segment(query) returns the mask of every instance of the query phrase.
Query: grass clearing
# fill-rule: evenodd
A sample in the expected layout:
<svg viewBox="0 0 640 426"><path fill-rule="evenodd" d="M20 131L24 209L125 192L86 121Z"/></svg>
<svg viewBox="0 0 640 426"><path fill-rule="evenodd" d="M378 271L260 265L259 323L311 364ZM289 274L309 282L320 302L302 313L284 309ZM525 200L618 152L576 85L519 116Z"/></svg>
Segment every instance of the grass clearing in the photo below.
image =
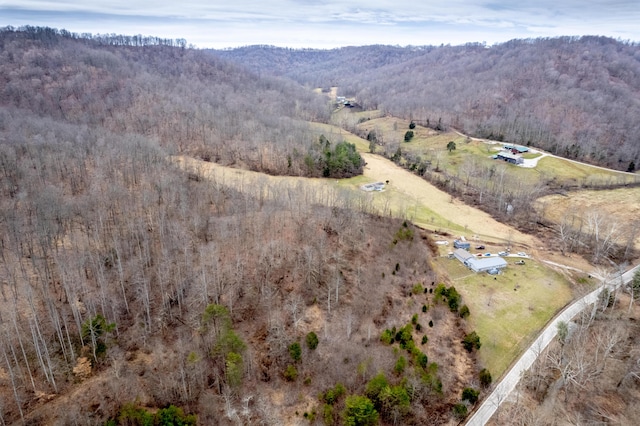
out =
<svg viewBox="0 0 640 426"><path fill-rule="evenodd" d="M640 188L622 188L604 191L588 190L573 191L563 195L551 195L543 197L537 200L535 206L536 210L548 220L555 223L561 223L564 217L580 219L586 212L599 213L603 216L614 220L623 231L621 235L625 238L633 235L633 229L640 215ZM636 235L634 247L640 251L640 235ZM625 240L619 243L626 244Z"/></svg>
<svg viewBox="0 0 640 426"><path fill-rule="evenodd" d="M489 165L493 160L488 158L502 147L504 143L487 143L480 140L467 138L455 132L437 132L429 128L417 126L413 129L414 137L409 143L403 142L405 132L409 129L409 121L393 117L382 117L358 124L358 129L366 131L375 130L381 140L398 142L402 151L429 159L435 165L453 175L459 175L460 167L468 160L475 161L483 165ZM533 182L549 182L559 186L578 186L591 185L595 186L618 185L640 182L640 175L602 168L557 157L547 156L539 160L535 169L510 166L509 171L515 178ZM522 154L524 159L534 159L543 155L539 152ZM456 150L448 153L446 146L452 140L456 145Z"/></svg>
<svg viewBox="0 0 640 426"><path fill-rule="evenodd" d="M547 157L540 159L536 168L541 175L557 183L565 185L595 185L597 186L626 184L640 181L640 176L634 174L622 172L601 168L556 157Z"/></svg>
<svg viewBox="0 0 640 426"><path fill-rule="evenodd" d="M484 273L474 273L465 267L456 259L439 258L436 262L447 271L456 288L472 312L467 320L471 329L476 331L481 338L482 346L479 352L481 362L492 374L496 379L502 375L513 361L533 340L541 328L563 307L573 299L570 283L560 274L528 258L524 266L514 265L515 258L507 258L509 265L501 275L494 276Z"/></svg>

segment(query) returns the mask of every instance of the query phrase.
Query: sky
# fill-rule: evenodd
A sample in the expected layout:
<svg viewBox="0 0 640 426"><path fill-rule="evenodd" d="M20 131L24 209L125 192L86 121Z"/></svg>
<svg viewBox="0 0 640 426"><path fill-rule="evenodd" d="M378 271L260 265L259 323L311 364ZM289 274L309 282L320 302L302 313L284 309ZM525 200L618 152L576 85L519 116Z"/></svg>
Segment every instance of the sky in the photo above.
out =
<svg viewBox="0 0 640 426"><path fill-rule="evenodd" d="M142 35L186 39L189 44L199 48L225 48L260 44L297 48L331 48L345 46L380 44L407 46L448 44L457 45L473 42L493 44L515 39L564 36L601 35L623 40L640 42L640 0L405 0L172 0L0 0L0 26L46 26L78 33Z"/></svg>

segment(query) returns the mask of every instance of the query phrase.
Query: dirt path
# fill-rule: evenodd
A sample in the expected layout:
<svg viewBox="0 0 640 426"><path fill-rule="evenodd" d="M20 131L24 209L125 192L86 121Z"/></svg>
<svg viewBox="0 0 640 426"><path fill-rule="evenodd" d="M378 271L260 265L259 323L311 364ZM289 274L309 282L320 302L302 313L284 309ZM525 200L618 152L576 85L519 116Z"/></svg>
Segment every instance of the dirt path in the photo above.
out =
<svg viewBox="0 0 640 426"><path fill-rule="evenodd" d="M403 195L403 204L397 202L395 208L408 209L412 206L421 205L467 230L465 237L479 236L483 241L503 242L509 240L530 249L540 247L541 243L536 239L494 219L488 214L478 209L465 204L421 178L378 155L361 153L367 164L364 169L364 177L373 181L389 181L389 188ZM173 157L177 164L201 174L219 184L232 187L255 196L269 196L269 185L281 189L288 187L310 186L319 199L336 200L331 194L338 190L336 181L332 179L275 176L222 166L187 157ZM418 225L430 227L428 223L415 220ZM373 196L384 196L379 193Z"/></svg>
<svg viewBox="0 0 640 426"><path fill-rule="evenodd" d="M440 215L447 218L453 222L466 227L469 231L469 235L475 234L496 240L504 240L511 239L515 242L532 248L540 246L540 242L532 236L524 234L513 228L497 221L488 214L476 208L467 205L419 177L386 159L374 154L361 153L367 164L364 170L364 176L377 181L384 181L389 180L389 185L395 189Z"/></svg>

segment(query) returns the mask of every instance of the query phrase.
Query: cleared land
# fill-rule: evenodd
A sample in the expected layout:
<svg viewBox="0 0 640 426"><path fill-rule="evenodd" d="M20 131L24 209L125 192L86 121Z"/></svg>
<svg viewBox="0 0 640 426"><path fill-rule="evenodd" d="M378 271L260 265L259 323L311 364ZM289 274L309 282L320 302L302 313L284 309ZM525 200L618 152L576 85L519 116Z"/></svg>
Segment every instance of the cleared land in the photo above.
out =
<svg viewBox="0 0 640 426"><path fill-rule="evenodd" d="M489 141L465 137L453 131L443 133L418 125L413 129L414 135L410 142L403 142L405 132L409 130L409 121L391 117L372 118L357 125L359 130L366 133L375 130L380 140L397 142L403 152L411 153L432 161L433 167L437 166L452 175L458 175L463 164L470 160L482 165L495 165L496 161L489 157L506 142ZM607 169L552 156L546 156L541 159L536 167L531 169L512 166L508 169L511 176L531 182L541 182L559 186L570 187L622 185L640 181L640 175ZM446 147L451 140L456 144L456 149L449 153ZM525 158L536 158L542 154L530 153L523 156Z"/></svg>
<svg viewBox="0 0 640 426"><path fill-rule="evenodd" d="M440 258L436 263L447 271L455 287L463 297L472 314L467 320L472 328L476 330L481 338L482 346L479 352L481 363L487 367L496 378L502 375L511 363L531 342L539 330L563 307L573 299L570 283L564 276L530 259L525 260L526 264L522 266L514 265L516 258L507 258L509 265L501 275L494 276L484 273L475 274L465 267L457 259Z"/></svg>
<svg viewBox="0 0 640 426"><path fill-rule="evenodd" d="M555 223L561 223L564 217L570 218L581 213L590 212L598 212L610 219L615 218L615 222L623 227L628 226L633 227L640 217L640 188L623 188L603 191L589 190L573 191L563 195L557 194L539 198L534 207L544 215L545 219ZM635 248L640 250L640 235L635 240Z"/></svg>
<svg viewBox="0 0 640 426"><path fill-rule="evenodd" d="M586 190L572 192L562 195L557 194L540 198L536 204L536 208L540 209L544 209L545 217L554 222L560 222L565 215L588 209L593 210L600 210L608 214L617 218L622 223L628 223L638 219L640 216L640 188L623 188L619 189L609 190L604 191Z"/></svg>

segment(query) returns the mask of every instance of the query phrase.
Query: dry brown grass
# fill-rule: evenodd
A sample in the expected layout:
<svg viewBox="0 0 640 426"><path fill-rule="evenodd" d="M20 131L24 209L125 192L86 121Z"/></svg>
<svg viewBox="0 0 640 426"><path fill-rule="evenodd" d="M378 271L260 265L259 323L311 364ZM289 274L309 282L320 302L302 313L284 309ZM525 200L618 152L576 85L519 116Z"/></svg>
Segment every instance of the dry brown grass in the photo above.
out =
<svg viewBox="0 0 640 426"><path fill-rule="evenodd" d="M621 188L609 190L585 190L569 192L565 195L550 195L537 200L535 207L543 216L547 220L554 223L561 223L564 217L578 216L587 212L599 211L614 219L619 225L624 226L632 223L640 218L640 188ZM640 250L640 235L635 241L635 248Z"/></svg>

